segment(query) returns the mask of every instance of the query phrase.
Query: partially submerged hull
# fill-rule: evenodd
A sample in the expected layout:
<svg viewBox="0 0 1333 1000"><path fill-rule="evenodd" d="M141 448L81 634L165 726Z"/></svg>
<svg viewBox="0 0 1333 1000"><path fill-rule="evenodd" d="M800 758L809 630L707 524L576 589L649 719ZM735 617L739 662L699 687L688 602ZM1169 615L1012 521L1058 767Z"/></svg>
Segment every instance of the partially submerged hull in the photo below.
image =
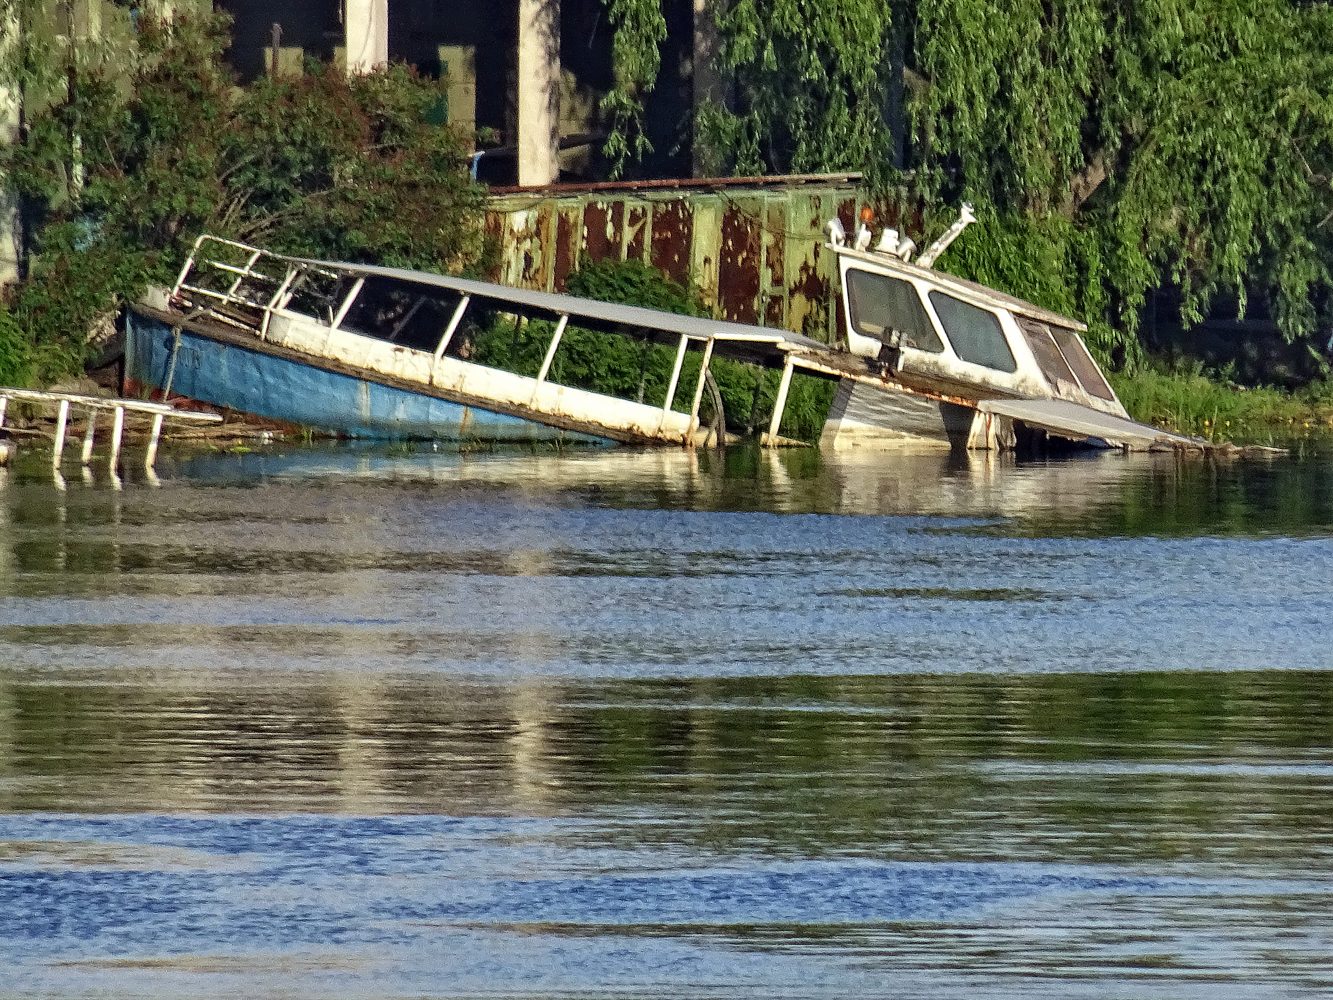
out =
<svg viewBox="0 0 1333 1000"><path fill-rule="evenodd" d="M835 448L915 448L922 447L968 450L1006 450L1014 447L1015 437L1012 421L986 414L975 407L908 391L883 391L849 380L843 380L839 385L820 439L820 446Z"/></svg>
<svg viewBox="0 0 1333 1000"><path fill-rule="evenodd" d="M140 307L129 313L125 350L127 391L160 394L165 391L227 410L344 437L383 440L435 439L466 442L611 444L611 440L472 405L353 370L332 363L282 350L279 346L252 339L242 340L229 331L197 323L178 327L169 316Z"/></svg>
<svg viewBox="0 0 1333 1000"><path fill-rule="evenodd" d="M1020 429L1133 450L1161 447L1198 447L1200 443L1131 421L1079 337L1082 324L888 254L829 244L840 259L849 350L783 331L516 288L419 271L291 258L213 237L201 237L172 290L155 293L132 310L127 347L127 380L137 387L347 437L700 446L725 434L701 425L700 414L711 359L718 354L781 372L764 444L783 444L778 432L794 373L838 381L837 397L821 438L823 445L920 446L1002 450L1014 447ZM566 326L668 346L675 356L668 383L650 404L641 371L637 399L620 398L556 381ZM493 367L478 361L473 345L498 323L518 325L530 319L547 321L546 353L534 375Z"/></svg>

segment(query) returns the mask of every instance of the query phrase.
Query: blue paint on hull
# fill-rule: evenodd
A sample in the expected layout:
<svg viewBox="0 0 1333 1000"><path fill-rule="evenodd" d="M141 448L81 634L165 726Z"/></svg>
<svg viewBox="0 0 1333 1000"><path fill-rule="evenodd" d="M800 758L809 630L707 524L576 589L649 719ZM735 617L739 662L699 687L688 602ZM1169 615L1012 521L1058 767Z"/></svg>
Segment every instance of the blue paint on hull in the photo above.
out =
<svg viewBox="0 0 1333 1000"><path fill-rule="evenodd" d="M554 428L526 418L465 405L331 371L183 330L171 388L173 394L241 412L354 438L385 440L421 439L510 442L560 442L607 445L608 439ZM161 321L132 312L128 317L125 352L127 380L159 390L167 380L174 338L171 328Z"/></svg>

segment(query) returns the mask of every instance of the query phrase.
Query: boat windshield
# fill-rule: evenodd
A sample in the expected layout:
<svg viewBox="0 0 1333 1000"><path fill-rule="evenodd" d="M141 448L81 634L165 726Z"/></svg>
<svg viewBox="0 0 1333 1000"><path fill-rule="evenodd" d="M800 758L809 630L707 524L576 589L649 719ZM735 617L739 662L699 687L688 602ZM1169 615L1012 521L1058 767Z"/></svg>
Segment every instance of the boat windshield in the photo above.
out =
<svg viewBox="0 0 1333 1000"><path fill-rule="evenodd" d="M1102 374L1096 362L1091 356L1081 338L1074 330L1052 325L1051 330L1053 336L1084 389L1090 394L1104 400L1115 401L1115 394Z"/></svg>
<svg viewBox="0 0 1333 1000"><path fill-rule="evenodd" d="M1000 371L1011 373L1016 371L1017 366L997 317L991 312L937 290L929 292L931 302L955 352L962 360Z"/></svg>
<svg viewBox="0 0 1333 1000"><path fill-rule="evenodd" d="M861 334L888 344L892 331L899 331L901 346L937 353L943 352L943 344L915 288L910 282L858 269L847 271L847 279L852 327Z"/></svg>

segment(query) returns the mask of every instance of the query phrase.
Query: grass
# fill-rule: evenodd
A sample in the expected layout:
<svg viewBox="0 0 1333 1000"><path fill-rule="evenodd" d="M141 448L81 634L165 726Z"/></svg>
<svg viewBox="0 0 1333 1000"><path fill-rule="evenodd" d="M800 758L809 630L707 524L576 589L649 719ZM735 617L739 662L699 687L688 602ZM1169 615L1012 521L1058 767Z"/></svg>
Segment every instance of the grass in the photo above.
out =
<svg viewBox="0 0 1333 1000"><path fill-rule="evenodd" d="M1211 372L1197 363L1150 367L1130 375L1112 373L1111 382L1131 416L1169 429L1212 440L1260 443L1333 434L1333 381L1319 381L1294 392L1270 387L1244 387L1232 382L1227 371Z"/></svg>

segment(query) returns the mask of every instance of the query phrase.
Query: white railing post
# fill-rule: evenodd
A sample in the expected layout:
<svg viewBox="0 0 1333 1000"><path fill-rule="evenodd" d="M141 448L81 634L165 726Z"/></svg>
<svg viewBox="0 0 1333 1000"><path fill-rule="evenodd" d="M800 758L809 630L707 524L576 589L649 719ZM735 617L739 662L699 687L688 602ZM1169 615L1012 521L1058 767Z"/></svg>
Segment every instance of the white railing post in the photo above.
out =
<svg viewBox="0 0 1333 1000"><path fill-rule="evenodd" d="M114 472L118 465L124 426L124 407L116 406L114 410L111 438L111 449L109 459L109 467Z"/></svg>
<svg viewBox="0 0 1333 1000"><path fill-rule="evenodd" d="M664 419L671 412L681 373L688 344L688 336L682 335L679 342L672 372L667 389L663 410Z"/></svg>
<svg viewBox="0 0 1333 1000"><path fill-rule="evenodd" d="M154 465L163 423L163 414L157 413L153 418L151 433L145 460L145 467L151 469Z"/></svg>
<svg viewBox="0 0 1333 1000"><path fill-rule="evenodd" d="M284 308L286 304L283 300L299 269L295 267L289 267L288 271L264 309L259 334L261 341L266 340L268 329L270 325L273 309L278 308Z"/></svg>
<svg viewBox="0 0 1333 1000"><path fill-rule="evenodd" d="M186 278L193 266L195 258L205 240L210 239L206 234L197 238L189 255L180 270L172 290L172 298L179 294Z"/></svg>
<svg viewBox="0 0 1333 1000"><path fill-rule="evenodd" d="M436 364L440 361L448 347L457 329L470 302L470 295L464 295L460 300L453 313L442 335L439 343L434 353L434 360Z"/></svg>
<svg viewBox="0 0 1333 1000"><path fill-rule="evenodd" d="M704 390L705 381L708 371L715 340L711 337L706 341L698 378L692 403L689 420L683 443L689 447L693 447L694 441L694 435L698 426L698 416Z"/></svg>
<svg viewBox="0 0 1333 1000"><path fill-rule="evenodd" d="M560 317L538 373L536 379L539 384L545 381L552 365L555 354L567 325L569 318L566 313Z"/></svg>
<svg viewBox="0 0 1333 1000"><path fill-rule="evenodd" d="M255 249L249 258L244 268L240 271L227 292L228 297L233 296L246 278L253 275L253 267L263 253L261 249Z"/></svg>
<svg viewBox="0 0 1333 1000"><path fill-rule="evenodd" d="M64 449L70 406L69 399L62 399L59 403L52 462L56 467L60 464Z"/></svg>
<svg viewBox="0 0 1333 1000"><path fill-rule="evenodd" d="M782 417L784 412L794 366L794 355L787 353L770 422L768 431L761 440L761 446L775 446L777 439Z"/></svg>
<svg viewBox="0 0 1333 1000"><path fill-rule="evenodd" d="M90 462L94 445L96 418L96 411L90 408L87 417L87 423L81 449L81 464L87 466Z"/></svg>
<svg viewBox="0 0 1333 1000"><path fill-rule="evenodd" d="M8 401L8 396L0 395L0 427L3 427L5 419Z"/></svg>
<svg viewBox="0 0 1333 1000"><path fill-rule="evenodd" d="M366 280L363 276L356 279L353 285L330 324L330 330L337 330L351 309L364 286Z"/></svg>

